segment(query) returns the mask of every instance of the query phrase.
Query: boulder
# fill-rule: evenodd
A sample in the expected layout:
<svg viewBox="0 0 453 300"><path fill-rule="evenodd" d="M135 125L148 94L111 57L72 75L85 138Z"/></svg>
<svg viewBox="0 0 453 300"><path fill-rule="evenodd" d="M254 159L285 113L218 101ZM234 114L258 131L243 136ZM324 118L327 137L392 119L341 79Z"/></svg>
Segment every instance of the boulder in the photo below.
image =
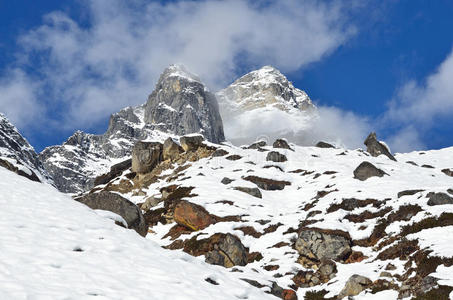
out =
<svg viewBox="0 0 453 300"><path fill-rule="evenodd" d="M341 299L345 297L358 295L359 294L364 290L368 288L372 283L372 281L366 277L355 274L350 277L346 283L344 288L342 290L338 296L338 299Z"/></svg>
<svg viewBox="0 0 453 300"><path fill-rule="evenodd" d="M321 141L319 142L315 145L315 146L319 148L335 148L334 146L328 143Z"/></svg>
<svg viewBox="0 0 453 300"><path fill-rule="evenodd" d="M379 169L369 162L365 161L360 164L354 171L354 178L355 178L362 181L369 179L367 178L376 177L383 177L386 173L380 169Z"/></svg>
<svg viewBox="0 0 453 300"><path fill-rule="evenodd" d="M239 187L234 187L234 190L237 190L248 194L254 197L260 198L261 200L262 196L261 191L257 188Z"/></svg>
<svg viewBox="0 0 453 300"><path fill-rule="evenodd" d="M146 142L138 141L134 146L132 150L132 171L134 172L143 174L152 171L156 165L162 161L162 157L163 145L157 142Z"/></svg>
<svg viewBox="0 0 453 300"><path fill-rule="evenodd" d="M207 227L213 223L213 219L209 213L202 206L183 200L176 205L174 212L174 218L175 222L192 230L195 231L201 230Z"/></svg>
<svg viewBox="0 0 453 300"><path fill-rule="evenodd" d="M221 181L222 184L227 185L234 181L234 179L229 179L231 178L224 177Z"/></svg>
<svg viewBox="0 0 453 300"><path fill-rule="evenodd" d="M448 168L440 170L446 175L452 177L453 177L453 169L449 169Z"/></svg>
<svg viewBox="0 0 453 300"><path fill-rule="evenodd" d="M107 173L99 176L95 178L94 185L95 186L108 183L109 182L120 175L126 170L132 167L132 159L129 159L111 166L110 171Z"/></svg>
<svg viewBox="0 0 453 300"><path fill-rule="evenodd" d="M203 143L204 139L202 135L188 135L180 138L180 143L185 152L192 151L196 151L199 147L203 145Z"/></svg>
<svg viewBox="0 0 453 300"><path fill-rule="evenodd" d="M205 262L216 265L221 265L228 268L235 266L245 266L247 263L247 250L241 242L239 238L229 233L224 235L216 245L214 245L214 250L208 252L205 256Z"/></svg>
<svg viewBox="0 0 453 300"><path fill-rule="evenodd" d="M174 160L178 158L180 154L184 152L184 149L171 138L169 137L170 138L166 139L163 145L163 159L166 160Z"/></svg>
<svg viewBox="0 0 453 300"><path fill-rule="evenodd" d="M136 205L125 198L115 193L105 191L101 191L103 192L88 194L74 200L82 203L86 205L92 209L96 209L109 211L121 216L125 220L127 224L128 228L133 229L142 236L146 236L148 231L148 227L145 222L145 220L140 210Z"/></svg>
<svg viewBox="0 0 453 300"><path fill-rule="evenodd" d="M289 145L287 141L288 140L282 139L277 139L273 144L273 148L279 148L293 150Z"/></svg>
<svg viewBox="0 0 453 300"><path fill-rule="evenodd" d="M212 157L219 157L224 156L230 153L227 153L229 152L223 149L219 148L220 149L215 150L212 155Z"/></svg>
<svg viewBox="0 0 453 300"><path fill-rule="evenodd" d="M248 146L246 149L259 149L266 146L266 141L258 141Z"/></svg>
<svg viewBox="0 0 453 300"><path fill-rule="evenodd" d="M367 147L367 152L371 154L371 156L376 157L382 154L386 156L392 160L396 161L395 157L392 155L386 145L381 142L377 140L376 134L377 133L373 132L369 134L364 143Z"/></svg>
<svg viewBox="0 0 453 300"><path fill-rule="evenodd" d="M315 261L331 260L338 261L343 261L351 254L351 239L345 234L333 231L331 232L323 230L319 230L314 228L303 228L296 241L295 247L299 254Z"/></svg>
<svg viewBox="0 0 453 300"><path fill-rule="evenodd" d="M267 161L280 162L285 162L287 161L287 157L284 155L276 151L272 151L268 153L266 159Z"/></svg>
<svg viewBox="0 0 453 300"><path fill-rule="evenodd" d="M278 190L283 190L287 185L291 185L291 183L287 181L280 181L271 179L263 178L256 176L248 176L243 178L244 180L252 182L255 184L260 188L264 190L271 190L269 191Z"/></svg>
<svg viewBox="0 0 453 300"><path fill-rule="evenodd" d="M427 195L429 199L427 203L428 205L433 206L438 205L453 204L453 198L448 195L448 194L440 192L438 193L434 193L432 192Z"/></svg>

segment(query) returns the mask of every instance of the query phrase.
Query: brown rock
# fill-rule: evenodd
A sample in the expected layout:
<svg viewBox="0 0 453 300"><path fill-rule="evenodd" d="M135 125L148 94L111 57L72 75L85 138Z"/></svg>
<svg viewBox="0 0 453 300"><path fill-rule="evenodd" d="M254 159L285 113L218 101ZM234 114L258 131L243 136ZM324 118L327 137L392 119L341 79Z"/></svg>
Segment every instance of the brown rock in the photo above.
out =
<svg viewBox="0 0 453 300"><path fill-rule="evenodd" d="M162 156L163 144L156 142L146 142L138 141L134 146L132 150L132 171L134 172L143 174L152 171L155 166L162 161Z"/></svg>
<svg viewBox="0 0 453 300"><path fill-rule="evenodd" d="M297 295L295 291L290 289L284 289L282 292L282 299L285 300L296 300L298 299Z"/></svg>
<svg viewBox="0 0 453 300"><path fill-rule="evenodd" d="M259 188L266 190L283 190L287 185L291 185L291 183L287 181L280 181L271 179L263 178L256 176L248 176L242 179L255 183Z"/></svg>
<svg viewBox="0 0 453 300"><path fill-rule="evenodd" d="M202 146L204 139L202 135L187 135L189 136L184 136L180 138L180 143L185 152L191 151L195 151L201 146Z"/></svg>
<svg viewBox="0 0 453 300"><path fill-rule="evenodd" d="M166 160L168 159L173 161L174 160L178 158L180 154L184 152L184 149L171 138L170 137L164 142L163 147L163 159Z"/></svg>
<svg viewBox="0 0 453 300"><path fill-rule="evenodd" d="M192 203L184 200L181 200L176 206L174 212L174 218L175 222L192 230L195 231L201 230L207 227L213 223L213 219L209 213L201 206Z"/></svg>

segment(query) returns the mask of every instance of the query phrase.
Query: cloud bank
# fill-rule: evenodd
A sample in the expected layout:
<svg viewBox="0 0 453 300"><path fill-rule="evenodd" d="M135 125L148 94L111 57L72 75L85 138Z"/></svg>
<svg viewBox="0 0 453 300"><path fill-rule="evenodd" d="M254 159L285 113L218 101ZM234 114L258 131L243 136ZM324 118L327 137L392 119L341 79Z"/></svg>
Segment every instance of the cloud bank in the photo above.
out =
<svg viewBox="0 0 453 300"><path fill-rule="evenodd" d="M133 1L117 0L82 1L87 20L82 22L62 12L53 12L43 17L43 24L20 37L17 58L13 68L4 72L0 80L0 108L21 129L39 124L69 131L78 128L86 129L96 125L110 114L126 106L144 103L159 75L166 66L173 63L183 63L193 72L198 74L213 90L223 87L239 74L242 69L271 64L285 72L298 70L311 63L318 61L344 43L355 32L347 17L347 8L336 1L327 4L320 1L272 1L260 2L241 0L203 1L178 1L165 4L138 0Z"/></svg>

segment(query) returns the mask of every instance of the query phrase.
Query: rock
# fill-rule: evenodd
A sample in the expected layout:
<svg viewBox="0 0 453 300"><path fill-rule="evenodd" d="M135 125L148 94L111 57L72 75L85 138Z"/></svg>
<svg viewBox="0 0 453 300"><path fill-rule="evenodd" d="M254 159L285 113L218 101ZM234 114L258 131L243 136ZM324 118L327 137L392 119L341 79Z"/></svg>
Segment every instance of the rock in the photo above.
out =
<svg viewBox="0 0 453 300"><path fill-rule="evenodd" d="M77 201L82 203L86 205L92 209L96 209L110 211L119 215L126 221L128 228L133 229L142 236L146 236L148 231L148 227L145 222L145 220L140 210L136 205L125 198L115 193L103 191L102 192L89 194L75 199Z"/></svg>
<svg viewBox="0 0 453 300"><path fill-rule="evenodd" d="M235 154L231 155L230 155L225 158L226 159L232 161L236 161L242 159L242 156Z"/></svg>
<svg viewBox="0 0 453 300"><path fill-rule="evenodd" d="M94 182L94 186L105 184L109 182L113 179L119 176L126 170L132 167L132 159L129 159L112 166L111 167L109 172L105 174L99 176L95 178Z"/></svg>
<svg viewBox="0 0 453 300"><path fill-rule="evenodd" d="M441 171L448 176L453 177L453 169L442 169Z"/></svg>
<svg viewBox="0 0 453 300"><path fill-rule="evenodd" d="M227 185L234 181L235 180L225 177L221 180L221 182L222 184Z"/></svg>
<svg viewBox="0 0 453 300"><path fill-rule="evenodd" d="M169 137L170 138L166 139L163 145L163 159L166 160L172 160L172 161L178 158L180 154L184 152L184 149L171 138Z"/></svg>
<svg viewBox="0 0 453 300"><path fill-rule="evenodd" d="M434 193L432 192L427 195L429 199L427 203L427 204L431 206L440 205L453 204L453 198L448 195L448 194L440 192L438 193Z"/></svg>
<svg viewBox="0 0 453 300"><path fill-rule="evenodd" d="M228 151L227 151L223 149L219 148L220 149L215 150L213 154L212 153L212 157L219 157L224 156L228 154Z"/></svg>
<svg viewBox="0 0 453 300"><path fill-rule="evenodd" d="M199 147L203 145L204 138L200 135L191 135L187 136L184 136L180 138L180 143L185 152L192 151L196 151Z"/></svg>
<svg viewBox="0 0 453 300"><path fill-rule="evenodd" d="M244 180L252 182L262 189L271 191L276 190L283 190L287 185L291 185L291 183L287 181L280 181L271 179L263 178L256 176L248 176L243 178Z"/></svg>
<svg viewBox="0 0 453 300"><path fill-rule="evenodd" d="M319 142L315 145L315 147L322 148L334 148L336 147L328 143L321 141Z"/></svg>
<svg viewBox="0 0 453 300"><path fill-rule="evenodd" d="M234 190L237 190L248 194L254 197L260 198L261 200L262 196L261 191L257 188L239 187L234 187Z"/></svg>
<svg viewBox="0 0 453 300"><path fill-rule="evenodd" d="M277 139L273 144L273 148L279 148L293 150L289 145L287 141L288 140L282 139Z"/></svg>
<svg viewBox="0 0 453 300"><path fill-rule="evenodd" d="M341 235L334 231L330 232L311 228L303 228L301 231L296 242L295 247L299 254L313 260L319 261L326 260L342 261L347 259L351 252L351 241L349 237L344 234Z"/></svg>
<svg viewBox="0 0 453 300"><path fill-rule="evenodd" d="M158 198L153 196L149 196L141 206L140 208L144 211L146 211L156 206L164 200L162 198Z"/></svg>
<svg viewBox="0 0 453 300"><path fill-rule="evenodd" d="M402 191L397 194L397 197L400 198L404 196L408 196L417 194L417 193L425 191L422 189L415 189L413 190L408 190Z"/></svg>
<svg viewBox="0 0 453 300"><path fill-rule="evenodd" d="M258 141L248 146L246 149L259 149L266 146L266 141Z"/></svg>
<svg viewBox="0 0 453 300"><path fill-rule="evenodd" d="M2 167L6 168L6 169L26 178L32 181L39 182L41 182L35 172L24 166L20 163L16 161L16 165L12 164L12 163L5 159L0 159L0 167Z"/></svg>
<svg viewBox="0 0 453 300"><path fill-rule="evenodd" d="M275 151L272 151L268 153L266 159L267 161L280 162L285 162L287 161L287 157L284 155L280 153Z"/></svg>
<svg viewBox="0 0 453 300"><path fill-rule="evenodd" d="M368 288L372 283L372 281L366 277L355 274L350 277L346 283L344 288L342 290L338 296L338 300L348 296L354 296L359 294L364 290Z"/></svg>
<svg viewBox="0 0 453 300"><path fill-rule="evenodd" d="M282 292L282 297L280 297L284 300L298 300L298 299L297 295L295 291L290 289L284 289Z"/></svg>
<svg viewBox="0 0 453 300"><path fill-rule="evenodd" d="M369 162L365 161L360 164L354 171L354 178L363 181L367 180L368 178L375 177L383 177L386 173L380 169L376 168L374 165Z"/></svg>
<svg viewBox="0 0 453 300"><path fill-rule="evenodd" d="M394 161L396 161L395 157L391 154L387 146L381 142L377 140L376 134L377 133L373 132L369 134L364 143L367 147L367 152L371 154L371 156L376 157L382 154L386 155L389 158Z"/></svg>
<svg viewBox="0 0 453 300"><path fill-rule="evenodd" d="M213 223L213 219L209 213L202 206L183 200L181 200L176 206L174 212L174 218L175 222L192 230L195 231L201 230L207 227Z"/></svg>
<svg viewBox="0 0 453 300"><path fill-rule="evenodd" d="M162 161L162 156L163 144L156 142L146 142L138 141L134 146L132 152L132 171L138 173L144 174L150 172L156 165Z"/></svg>
<svg viewBox="0 0 453 300"><path fill-rule="evenodd" d="M204 260L208 263L216 265L221 265L228 268L235 266L245 266L247 263L247 250L241 242L239 238L229 233L222 236L219 242L214 246L214 250L207 253Z"/></svg>

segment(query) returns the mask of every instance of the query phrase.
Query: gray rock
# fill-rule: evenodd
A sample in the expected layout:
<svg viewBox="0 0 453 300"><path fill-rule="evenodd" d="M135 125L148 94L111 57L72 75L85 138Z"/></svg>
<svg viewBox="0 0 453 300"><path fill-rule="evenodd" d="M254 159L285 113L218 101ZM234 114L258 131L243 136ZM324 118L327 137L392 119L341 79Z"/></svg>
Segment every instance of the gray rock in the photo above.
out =
<svg viewBox="0 0 453 300"><path fill-rule="evenodd" d="M163 199L158 197L150 196L145 201L141 206L141 209L144 211L146 211L156 206L163 201Z"/></svg>
<svg viewBox="0 0 453 300"><path fill-rule="evenodd" d="M224 156L228 154L229 154L229 152L223 149L219 148L220 149L216 149L212 155L212 157L219 157Z"/></svg>
<svg viewBox="0 0 453 300"><path fill-rule="evenodd" d="M276 151L272 151L268 153L266 159L267 161L280 162L285 162L287 161L287 157L284 155Z"/></svg>
<svg viewBox="0 0 453 300"><path fill-rule="evenodd" d="M258 186L260 188L264 190L274 191L275 190L283 190L286 186L291 185L291 183L287 181L282 181L254 176L246 176L248 177L243 177L244 180L252 182Z"/></svg>
<svg viewBox="0 0 453 300"><path fill-rule="evenodd" d="M372 177L382 177L387 174L386 173L380 169L379 169L369 162L364 161L354 170L354 178L358 179L359 180L364 181Z"/></svg>
<svg viewBox="0 0 453 300"><path fill-rule="evenodd" d="M434 193L432 192L427 195L429 199L427 203L427 204L431 206L440 205L453 204L453 198L448 195L448 194L440 192L438 193Z"/></svg>
<svg viewBox="0 0 453 300"><path fill-rule="evenodd" d="M184 136L180 138L180 143L184 151L196 151L199 147L203 145L204 138L200 135L191 135L187 136Z"/></svg>
<svg viewBox="0 0 453 300"><path fill-rule="evenodd" d="M289 145L287 141L284 139L277 139L273 144L273 148L279 148L293 150Z"/></svg>
<svg viewBox="0 0 453 300"><path fill-rule="evenodd" d="M400 198L404 196L409 196L414 195L420 192L422 192L425 190L421 189L415 189L413 190L407 190L399 192L398 191L397 197Z"/></svg>
<svg viewBox="0 0 453 300"><path fill-rule="evenodd" d="M216 246L216 249L207 253L205 257L207 263L218 265L222 265L228 268L235 266L245 266L247 263L247 250L241 242L239 238L233 235L228 233L221 240Z"/></svg>
<svg viewBox="0 0 453 300"><path fill-rule="evenodd" d="M382 154L386 156L392 160L396 161L395 157L390 153L388 148L382 143L377 140L376 134L377 133L373 132L369 134L364 143L367 147L367 152L371 154L374 158Z"/></svg>
<svg viewBox="0 0 453 300"><path fill-rule="evenodd" d="M92 209L96 209L110 211L119 215L125 220L129 228L134 230L142 236L146 236L148 231L148 227L145 222L145 220L140 210L136 205L125 198L117 194L109 192L103 191L102 192L89 194L82 196L84 197L76 198L75 200L82 203L86 205Z"/></svg>
<svg viewBox="0 0 453 300"><path fill-rule="evenodd" d="M224 177L221 181L222 184L227 185L234 181L234 179L229 179L231 178Z"/></svg>
<svg viewBox="0 0 453 300"><path fill-rule="evenodd" d="M219 112L217 100L214 94L210 93L198 77L190 73L182 66L172 65L165 70L159 79L155 89L148 98L145 109L145 123L160 124L159 130L171 132L177 135L185 135L193 133L202 133L209 141L217 143L224 141L224 136L222 120Z"/></svg>
<svg viewBox="0 0 453 300"><path fill-rule="evenodd" d="M260 149L261 147L265 147L266 145L266 141L258 141L248 146L246 149Z"/></svg>
<svg viewBox="0 0 453 300"><path fill-rule="evenodd" d="M184 152L183 148L178 144L171 138L169 138L164 142L163 147L163 159L165 160L170 159L168 160L173 160L177 159L182 152Z"/></svg>
<svg viewBox="0 0 453 300"><path fill-rule="evenodd" d="M126 170L132 167L132 159L128 159L124 161L114 165L111 167L109 172L105 174L99 176L95 178L94 182L94 186L105 184L109 182L120 175Z"/></svg>
<svg viewBox="0 0 453 300"><path fill-rule="evenodd" d="M332 259L330 260L340 261L345 260L351 252L351 240L343 236L333 233L322 232L316 229L304 228L300 233L296 242L295 247L299 254L313 260L319 261Z"/></svg>
<svg viewBox="0 0 453 300"><path fill-rule="evenodd" d="M157 142L144 142L138 141L135 145L132 151L132 171L138 173L147 173L151 171L156 165L162 161L163 145Z"/></svg>
<svg viewBox="0 0 453 300"><path fill-rule="evenodd" d="M319 148L335 148L334 146L328 143L321 141L319 142L315 145L315 146Z"/></svg>
<svg viewBox="0 0 453 300"><path fill-rule="evenodd" d="M344 288L342 290L338 296L338 300L348 296L354 296L359 294L364 290L368 288L372 283L372 281L366 277L355 274L350 277L346 283Z"/></svg>
<svg viewBox="0 0 453 300"><path fill-rule="evenodd" d="M261 191L257 188L239 187L234 187L234 189L248 194L254 197L256 197L261 199L262 197Z"/></svg>
<svg viewBox="0 0 453 300"><path fill-rule="evenodd" d="M449 169L448 168L440 170L446 175L452 177L453 177L453 169Z"/></svg>

